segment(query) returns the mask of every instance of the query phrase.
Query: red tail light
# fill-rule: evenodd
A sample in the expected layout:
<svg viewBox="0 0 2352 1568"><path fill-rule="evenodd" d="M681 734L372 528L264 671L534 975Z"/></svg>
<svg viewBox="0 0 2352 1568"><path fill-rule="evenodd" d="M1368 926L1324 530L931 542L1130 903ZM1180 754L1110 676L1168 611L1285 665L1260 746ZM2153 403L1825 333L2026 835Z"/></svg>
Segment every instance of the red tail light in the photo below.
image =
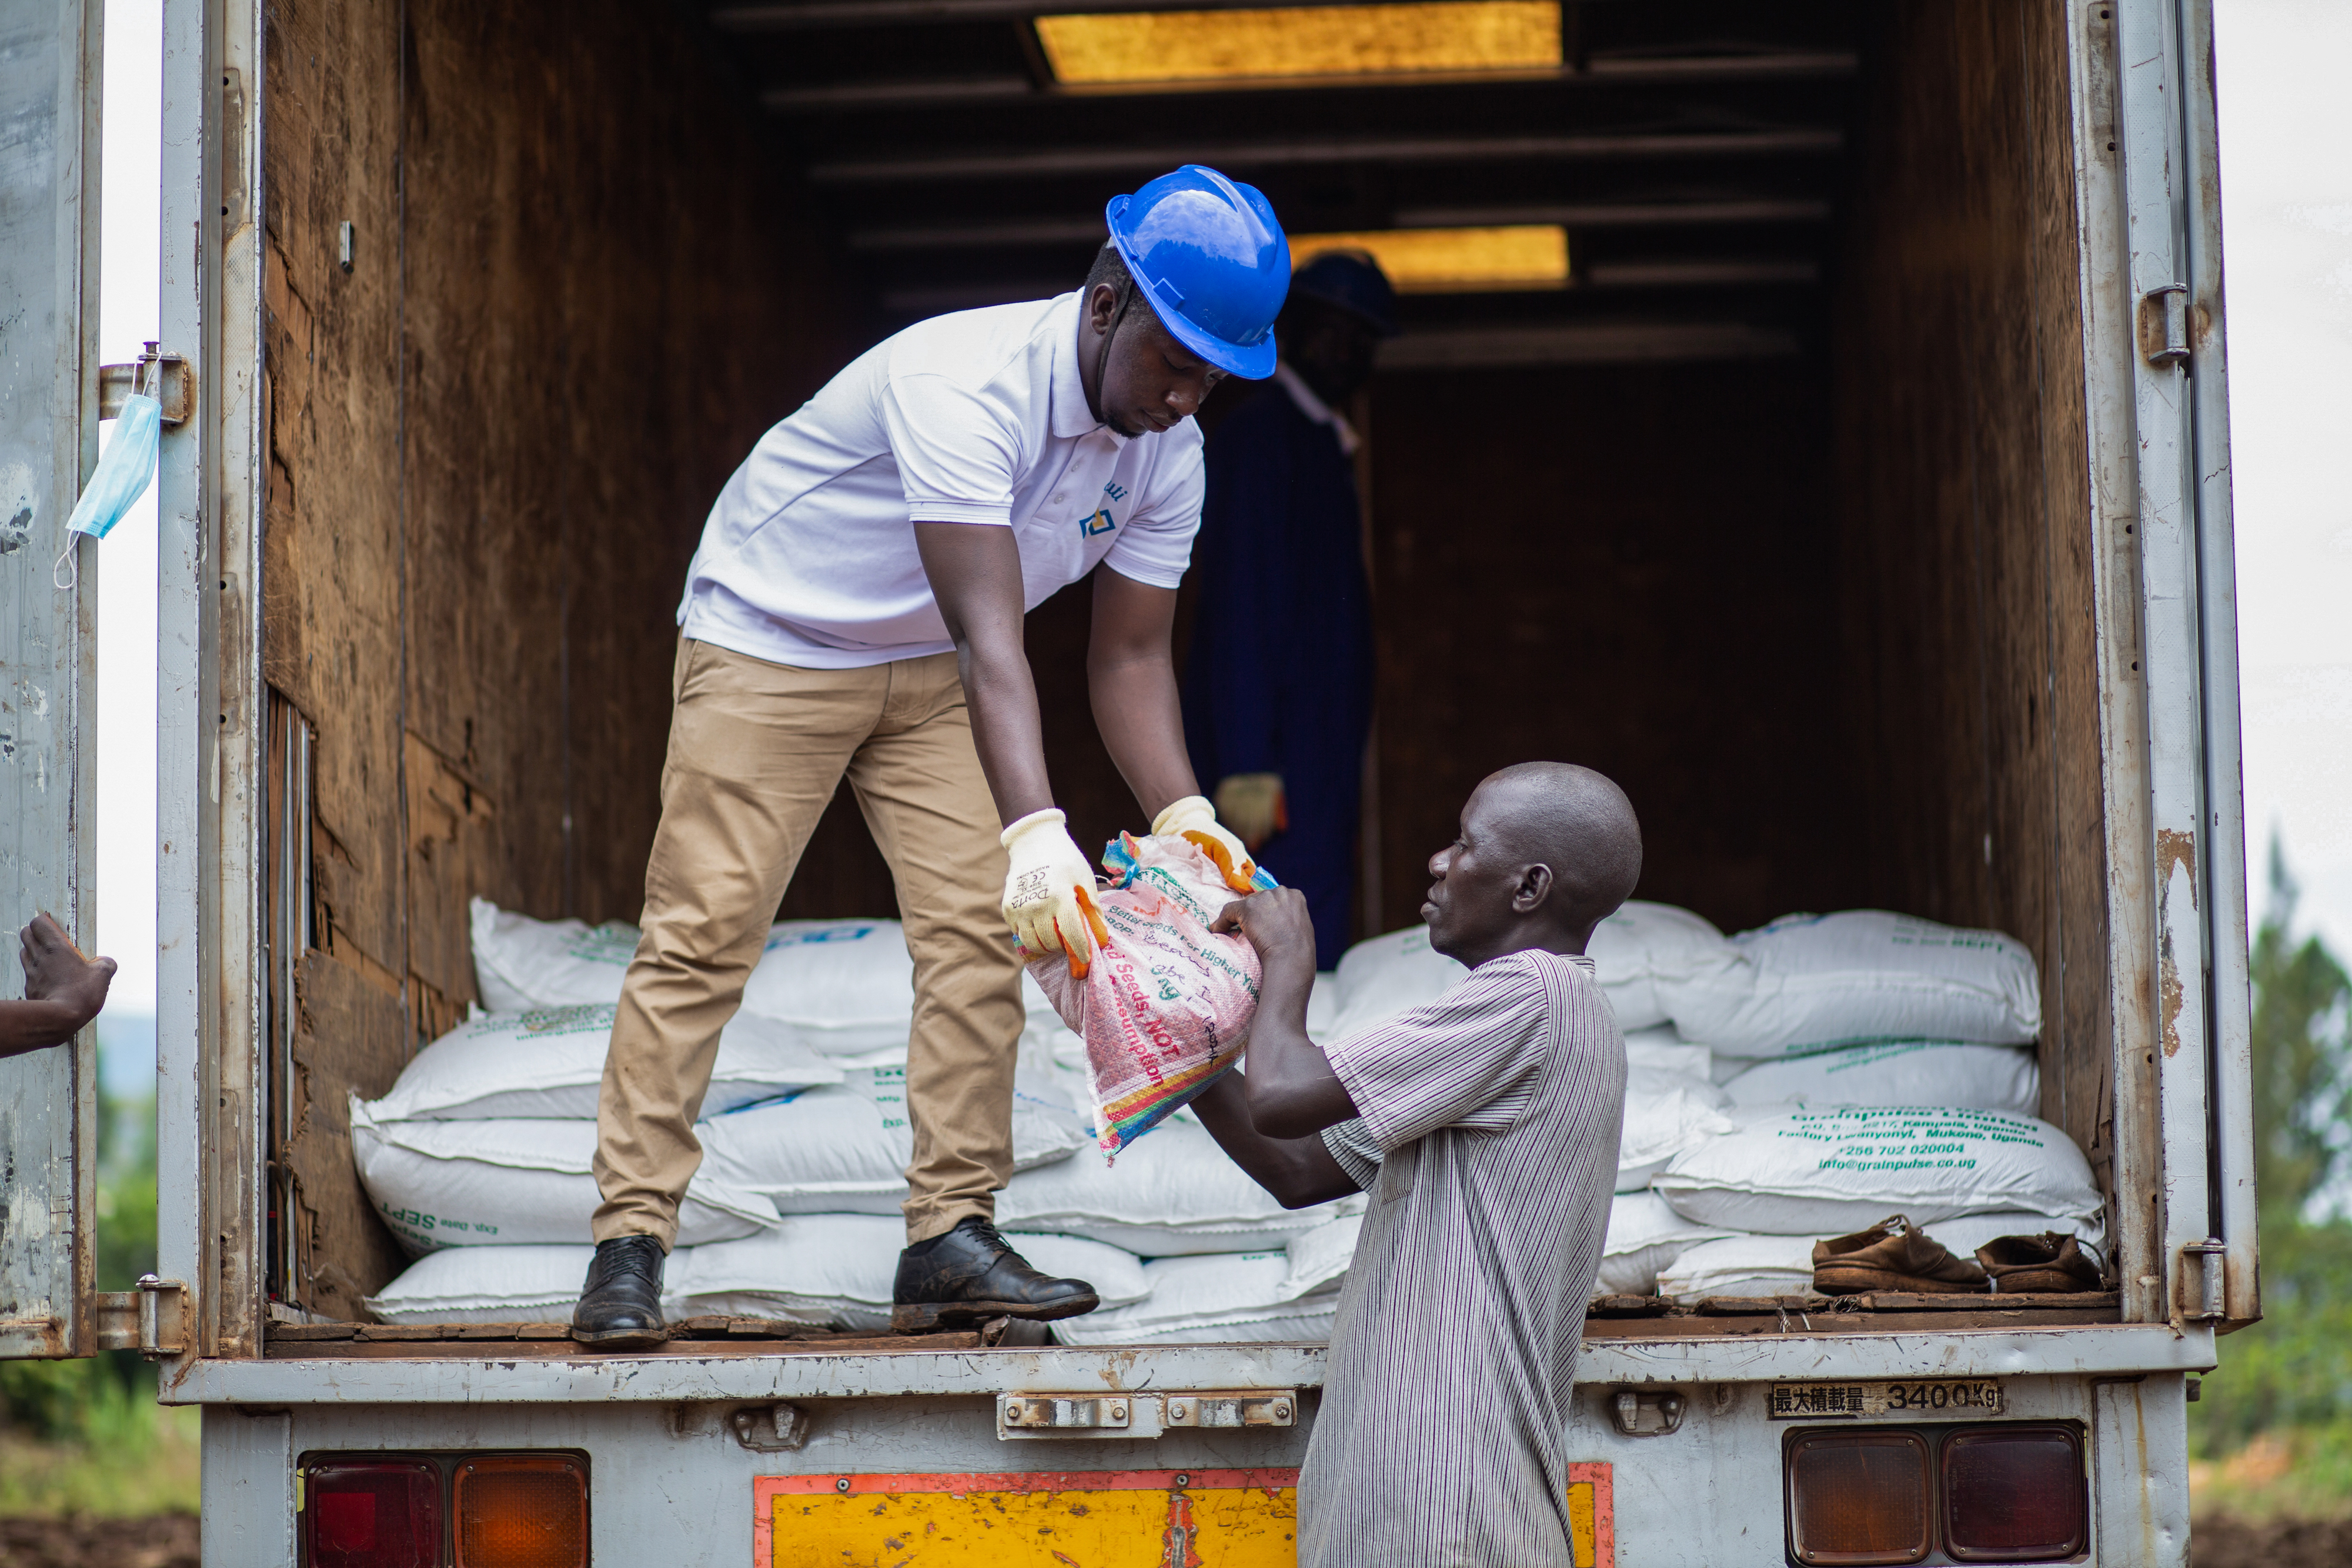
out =
<svg viewBox="0 0 2352 1568"><path fill-rule="evenodd" d="M2079 1433L2063 1426L2017 1426L1953 1434L1943 1445L1942 1458L1946 1550L1962 1562L2032 1563L2071 1557L2084 1549L2087 1531L2087 1502Z"/></svg>
<svg viewBox="0 0 2352 1568"><path fill-rule="evenodd" d="M1906 1564L1919 1562L1928 1552L1930 1523L1928 1452L1924 1439L1908 1431L1844 1431L1808 1434L1793 1440L1785 1458L1790 1549L1800 1563L1828 1565Z"/></svg>
<svg viewBox="0 0 2352 1568"><path fill-rule="evenodd" d="M420 1460L333 1461L310 1467L305 1479L306 1495L300 1522L308 1568L440 1568L442 1558L441 1478L436 1466Z"/></svg>
<svg viewBox="0 0 2352 1568"><path fill-rule="evenodd" d="M587 1491L584 1469L577 1460L560 1455L467 1459L455 1467L454 1490L457 1568L583 1568L588 1560Z"/></svg>

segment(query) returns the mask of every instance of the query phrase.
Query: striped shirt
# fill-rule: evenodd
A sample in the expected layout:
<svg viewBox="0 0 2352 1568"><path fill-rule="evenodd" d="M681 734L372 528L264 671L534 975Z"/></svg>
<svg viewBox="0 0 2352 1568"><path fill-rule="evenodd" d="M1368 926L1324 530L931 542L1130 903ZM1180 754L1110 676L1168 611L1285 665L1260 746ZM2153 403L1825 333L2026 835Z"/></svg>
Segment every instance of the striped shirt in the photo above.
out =
<svg viewBox="0 0 2352 1568"><path fill-rule="evenodd" d="M1326 1147L1373 1197L1338 1311L1323 1399L1299 1483L1301 1568L1520 1568L1570 1563L1565 1438L1585 1304L1597 1273L1615 1177L1625 1075L1623 1041L1587 957L1524 950L1481 965L1444 997L1325 1049L1361 1116L1325 1131Z"/></svg>

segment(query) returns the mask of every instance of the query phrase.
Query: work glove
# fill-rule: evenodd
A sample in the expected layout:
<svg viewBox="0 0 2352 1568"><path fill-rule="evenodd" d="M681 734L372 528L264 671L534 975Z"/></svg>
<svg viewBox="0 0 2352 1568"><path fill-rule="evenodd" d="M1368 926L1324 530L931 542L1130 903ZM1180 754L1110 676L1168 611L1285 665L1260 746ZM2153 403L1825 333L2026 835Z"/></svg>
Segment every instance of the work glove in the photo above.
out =
<svg viewBox="0 0 2352 1568"><path fill-rule="evenodd" d="M1028 961L1036 962L1058 949L1066 956L1073 976L1086 976L1097 943L1108 940L1091 896L1095 883L1093 869L1069 836L1064 811L1050 808L1025 815L1005 829L1000 839L1010 859L1003 911Z"/></svg>
<svg viewBox="0 0 2352 1568"><path fill-rule="evenodd" d="M1231 774L1218 784L1215 794L1215 813L1253 853L1275 834L1288 829L1286 800L1281 774L1270 772Z"/></svg>
<svg viewBox="0 0 2352 1568"><path fill-rule="evenodd" d="M1167 807L1155 819L1151 829L1155 835L1180 834L1199 847L1218 867L1229 889L1244 895L1259 890L1255 862L1241 840L1218 821L1215 810L1205 797L1195 795L1178 800Z"/></svg>

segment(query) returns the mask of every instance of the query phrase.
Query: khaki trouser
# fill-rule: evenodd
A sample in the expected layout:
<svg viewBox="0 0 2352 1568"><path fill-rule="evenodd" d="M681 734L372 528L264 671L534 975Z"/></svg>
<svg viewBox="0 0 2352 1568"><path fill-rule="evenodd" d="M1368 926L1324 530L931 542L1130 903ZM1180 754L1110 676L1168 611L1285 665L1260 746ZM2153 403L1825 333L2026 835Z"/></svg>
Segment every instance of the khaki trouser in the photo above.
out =
<svg viewBox="0 0 2352 1568"><path fill-rule="evenodd" d="M592 1228L598 1241L637 1232L673 1244L679 1200L702 1155L692 1128L709 1082L721 1028L733 1017L798 859L845 772L894 878L914 967L915 1003L906 1083L914 1148L904 1209L909 1243L943 1233L968 1216L988 1217L1012 1170L1011 1105L1023 1008L1014 941L1000 913L1006 862L952 653L846 671L794 669L681 638L674 678L674 715L662 784L663 812L648 867L641 940L625 977L602 1086L595 1172L603 1199Z"/></svg>

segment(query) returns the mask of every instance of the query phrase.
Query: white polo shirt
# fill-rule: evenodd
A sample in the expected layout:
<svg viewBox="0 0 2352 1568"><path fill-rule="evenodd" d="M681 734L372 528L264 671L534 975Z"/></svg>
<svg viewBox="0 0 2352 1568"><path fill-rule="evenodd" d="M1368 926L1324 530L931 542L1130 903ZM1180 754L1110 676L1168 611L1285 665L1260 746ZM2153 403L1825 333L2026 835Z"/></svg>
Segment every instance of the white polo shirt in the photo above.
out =
<svg viewBox="0 0 2352 1568"><path fill-rule="evenodd" d="M1193 420L1133 439L1117 434L1089 413L1077 365L1078 293L1049 300L967 311L923 321L875 346L762 437L723 489L708 519L677 617L686 635L770 662L807 668L853 668L943 652L952 646L914 544L913 518L1012 528L1018 544L1027 610L1103 563L1137 582L1174 589L1187 566L1203 498L1202 436Z"/></svg>

